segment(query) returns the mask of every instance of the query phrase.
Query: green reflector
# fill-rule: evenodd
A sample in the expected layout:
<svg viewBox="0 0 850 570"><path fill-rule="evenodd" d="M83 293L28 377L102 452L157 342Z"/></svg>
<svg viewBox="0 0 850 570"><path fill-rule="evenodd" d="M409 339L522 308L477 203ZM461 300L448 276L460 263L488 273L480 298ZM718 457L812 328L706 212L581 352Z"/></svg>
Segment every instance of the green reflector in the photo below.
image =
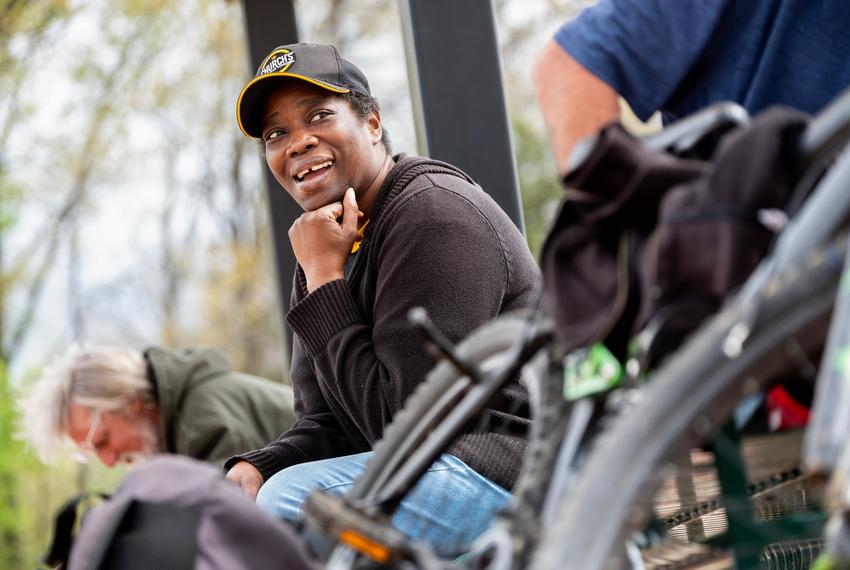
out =
<svg viewBox="0 0 850 570"><path fill-rule="evenodd" d="M589 396L606 392L618 386L623 378L623 366L604 344L596 343L588 349L582 349L569 353L564 360L564 396L566 400L572 401Z"/></svg>

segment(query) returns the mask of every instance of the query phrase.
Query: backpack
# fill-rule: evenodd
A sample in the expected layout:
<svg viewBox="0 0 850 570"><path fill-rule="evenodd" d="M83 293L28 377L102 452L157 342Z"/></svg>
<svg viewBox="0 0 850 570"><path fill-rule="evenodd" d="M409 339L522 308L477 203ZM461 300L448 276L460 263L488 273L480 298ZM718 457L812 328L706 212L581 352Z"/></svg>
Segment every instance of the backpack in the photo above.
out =
<svg viewBox="0 0 850 570"><path fill-rule="evenodd" d="M640 332L649 330L654 336L653 351L644 362L654 363L677 347L686 335L720 307L725 297L748 278L768 249L777 228L765 222L764 213L784 209L796 184L789 149L808 121L807 115L777 106L755 117L749 125L738 128L721 138L711 161L677 157L653 151L615 123L602 130L586 158L563 180L568 194L544 243L541 256L546 302L554 320L563 353L601 343L622 363L630 354L630 341Z"/></svg>
<svg viewBox="0 0 850 570"><path fill-rule="evenodd" d="M307 557L300 538L291 527L270 517L245 496L237 486L224 479L222 472L211 465L183 456L163 454L133 468L113 495L85 514L79 533L72 541L67 535L70 527L58 524L64 513L57 518L57 531L54 542L70 546L70 559L65 567L69 570L213 570L268 570L284 568L291 570L314 570L319 567ZM63 562L54 558L50 565ZM62 551L53 548L54 556ZM64 512L66 523L69 516Z"/></svg>

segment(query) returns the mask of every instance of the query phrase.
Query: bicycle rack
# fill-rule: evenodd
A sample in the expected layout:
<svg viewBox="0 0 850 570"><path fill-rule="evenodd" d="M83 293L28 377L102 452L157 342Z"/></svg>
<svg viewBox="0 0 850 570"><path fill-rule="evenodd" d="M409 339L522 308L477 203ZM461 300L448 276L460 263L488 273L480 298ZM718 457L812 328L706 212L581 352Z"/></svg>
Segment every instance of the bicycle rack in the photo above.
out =
<svg viewBox="0 0 850 570"><path fill-rule="evenodd" d="M823 536L827 516L825 512L793 513L774 520L762 521L758 520L750 495L742 451L740 434L733 424L728 424L713 441L716 467L720 485L722 502L726 509L728 525L728 532L716 542L726 546L732 545L736 569L743 570L763 568L762 564L765 552L769 552L770 546L779 543L806 543L813 557L817 555L815 541Z"/></svg>

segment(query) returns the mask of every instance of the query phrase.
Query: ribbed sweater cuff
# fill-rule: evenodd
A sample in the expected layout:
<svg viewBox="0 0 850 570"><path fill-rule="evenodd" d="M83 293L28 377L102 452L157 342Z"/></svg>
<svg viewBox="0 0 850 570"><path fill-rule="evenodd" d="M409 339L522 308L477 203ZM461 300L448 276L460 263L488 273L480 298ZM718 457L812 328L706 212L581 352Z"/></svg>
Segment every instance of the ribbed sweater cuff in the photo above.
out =
<svg viewBox="0 0 850 570"><path fill-rule="evenodd" d="M312 357L318 354L335 335L348 326L362 321L361 316L349 289L347 282L343 279L338 279L321 286L305 297L296 305L291 308L286 317L288 324L299 337Z"/></svg>
<svg viewBox="0 0 850 570"><path fill-rule="evenodd" d="M246 461L252 464L259 471L262 476L264 481L266 481L277 472L281 470L282 467L278 457L264 449L260 449L229 458L224 465L224 469L225 473L237 463L240 461Z"/></svg>

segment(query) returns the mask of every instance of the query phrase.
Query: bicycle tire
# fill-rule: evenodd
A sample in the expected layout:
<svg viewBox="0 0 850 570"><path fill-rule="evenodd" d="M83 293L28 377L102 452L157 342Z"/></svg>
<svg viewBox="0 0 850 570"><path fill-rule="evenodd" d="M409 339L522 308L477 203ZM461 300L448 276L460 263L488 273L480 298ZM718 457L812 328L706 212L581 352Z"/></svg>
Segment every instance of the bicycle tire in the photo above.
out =
<svg viewBox="0 0 850 570"><path fill-rule="evenodd" d="M503 549L502 554L492 557L493 561L488 567L497 570L526 567L530 555L539 540L542 528L541 514L548 495L559 453L569 419L569 406L563 395L562 368L551 353L547 355L545 374L536 378L540 380L535 400L534 417L523 466L513 491L513 497L507 508L500 515L493 528L476 545L476 550Z"/></svg>
<svg viewBox="0 0 850 570"><path fill-rule="evenodd" d="M381 440L376 444L372 458L348 495L348 499L357 500L377 495L389 475L396 471L440 421L472 384L468 377L449 362L443 361L436 366L408 399L402 410L398 412L386 429ZM457 354L468 361L479 363L505 353L515 347L517 342L528 326L527 312L505 314L475 330L456 347Z"/></svg>
<svg viewBox="0 0 850 570"><path fill-rule="evenodd" d="M791 268L766 284L762 291L764 298L757 320L740 354L731 359L723 353L722 344L745 310L741 303L734 303L703 326L658 372L635 407L618 420L600 437L577 476L576 485L559 509L557 520L541 542L532 567L591 570L626 567L624 543L630 533L641 528L648 518L650 502L664 465L672 465L677 454L703 441L730 416L738 399L768 386L772 375L782 364L776 353L781 353L783 343L792 338L809 351L823 344L842 268L844 241L810 257L804 268Z"/></svg>

